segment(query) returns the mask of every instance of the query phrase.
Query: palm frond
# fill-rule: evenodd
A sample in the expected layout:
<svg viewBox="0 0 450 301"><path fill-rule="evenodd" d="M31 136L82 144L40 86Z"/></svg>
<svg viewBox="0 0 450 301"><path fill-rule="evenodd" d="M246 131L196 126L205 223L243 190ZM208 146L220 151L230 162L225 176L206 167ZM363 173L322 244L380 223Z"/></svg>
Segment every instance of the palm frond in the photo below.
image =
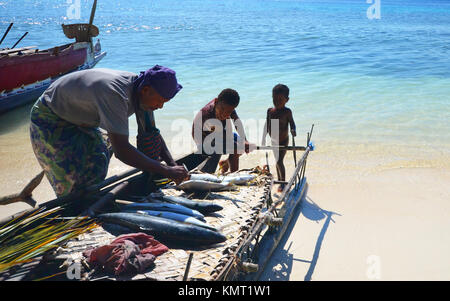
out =
<svg viewBox="0 0 450 301"><path fill-rule="evenodd" d="M26 216L23 215L13 220L0 228L0 273L15 265L28 262L50 250L63 244L69 240L78 236L81 234L91 230L97 226L92 219L85 217L77 217L69 219L62 219L56 214L62 208L55 208L50 210L38 209L30 213Z"/></svg>

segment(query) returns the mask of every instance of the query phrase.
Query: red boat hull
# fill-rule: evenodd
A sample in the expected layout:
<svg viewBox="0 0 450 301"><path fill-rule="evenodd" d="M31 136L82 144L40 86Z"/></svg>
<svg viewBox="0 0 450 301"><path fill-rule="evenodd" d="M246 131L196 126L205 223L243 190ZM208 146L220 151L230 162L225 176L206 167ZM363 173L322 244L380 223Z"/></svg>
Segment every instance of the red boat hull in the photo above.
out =
<svg viewBox="0 0 450 301"><path fill-rule="evenodd" d="M0 57L0 91L7 91L40 81L66 73L85 63L87 56L87 48L74 49L73 45L71 45L55 54L53 49L48 50L31 54L19 55L12 57Z"/></svg>

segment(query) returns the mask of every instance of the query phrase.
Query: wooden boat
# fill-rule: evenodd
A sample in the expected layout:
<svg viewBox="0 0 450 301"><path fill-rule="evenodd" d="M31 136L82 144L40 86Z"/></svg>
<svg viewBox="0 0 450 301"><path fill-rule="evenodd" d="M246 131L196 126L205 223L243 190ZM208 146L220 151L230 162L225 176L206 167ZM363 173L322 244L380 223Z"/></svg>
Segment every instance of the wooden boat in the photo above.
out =
<svg viewBox="0 0 450 301"><path fill-rule="evenodd" d="M66 270L76 264L84 269L78 280L203 280L212 281L235 280L258 280L272 254L290 223L296 209L307 192L307 184L305 174L308 155L315 148L310 142L310 134L308 134L307 145L300 160L296 161L296 167L279 198L275 200L272 197L272 187L275 181L269 171L258 168L246 171L258 174L253 185L240 186L238 191L217 192L204 194L187 195L171 186L161 188L164 194L177 196L183 195L195 200L211 200L225 208L221 211L205 217L207 223L221 231L228 239L223 243L201 247L187 247L171 246L169 251L157 257L155 267L141 274L117 277L89 267L81 253L87 249L108 244L116 237L100 225L93 230L67 242L63 246L42 257L38 258L32 262L17 266L0 275L0 280L26 280L43 279L55 275L52 279L67 280ZM43 203L38 207L50 209L69 202L72 206L65 207L65 215L74 216L81 213L110 212L114 209L114 200L140 201L154 191L148 174L141 173L137 168L107 179L101 184L89 187L81 192ZM194 153L177 160L177 164L184 164L191 171L204 162L205 157ZM0 226L23 215L23 211L0 222Z"/></svg>
<svg viewBox="0 0 450 301"><path fill-rule="evenodd" d="M31 46L16 48L8 49L0 49L0 114L35 100L39 97L52 82L64 75L75 71L93 68L107 53L102 51L99 42L94 46L91 38L98 36L99 32L98 28L92 24L95 12L96 4L96 0L93 5L89 24L78 24L62 25L63 31L67 38L72 39L76 39L75 43L70 43L43 50L36 49L36 46ZM11 24L4 36L5 36L13 24Z"/></svg>

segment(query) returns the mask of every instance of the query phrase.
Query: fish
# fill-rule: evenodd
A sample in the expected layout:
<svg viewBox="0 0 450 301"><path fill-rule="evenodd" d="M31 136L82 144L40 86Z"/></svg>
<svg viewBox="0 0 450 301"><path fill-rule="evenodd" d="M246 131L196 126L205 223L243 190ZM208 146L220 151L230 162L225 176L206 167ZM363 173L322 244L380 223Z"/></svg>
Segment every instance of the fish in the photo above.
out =
<svg viewBox="0 0 450 301"><path fill-rule="evenodd" d="M160 217L190 224L192 224L209 229L214 231L218 230L212 226L208 225L208 224L197 219L191 216L176 213L164 211L141 210L139 210L135 213L144 214Z"/></svg>
<svg viewBox="0 0 450 301"><path fill-rule="evenodd" d="M133 203L131 204L125 205L121 207L121 211L130 211L145 210L160 211L171 212L191 216L203 221L204 221L204 215L198 211L194 209L188 208L181 204L169 203Z"/></svg>
<svg viewBox="0 0 450 301"><path fill-rule="evenodd" d="M107 213L98 215L98 219L103 223L119 225L122 229L127 228L134 232L143 232L152 235L158 240L164 243L165 240L172 241L186 242L190 244L203 245L207 245L224 242L228 239L221 233L191 224L181 223L165 218L141 214L135 213L120 212L118 213Z"/></svg>
<svg viewBox="0 0 450 301"><path fill-rule="evenodd" d="M223 207L215 203L207 201L197 201L182 197L177 196L173 196L163 195L158 197L162 200L162 201L174 204L182 205L183 206L199 212L202 214L207 214L222 210L224 208Z"/></svg>
<svg viewBox="0 0 450 301"><path fill-rule="evenodd" d="M223 183L221 184L230 183L240 185L246 184L248 182L256 178L256 176L254 175L248 174L242 173L244 174L237 173L231 174L224 176L217 176L210 174L205 174L207 173L203 174L191 174L189 180L206 181L216 183Z"/></svg>
<svg viewBox="0 0 450 301"><path fill-rule="evenodd" d="M238 185L243 185L256 178L256 176L255 175L247 174L241 174L239 173L231 174L224 176L217 176L210 174L205 174L207 173L203 174L191 174L189 180L190 181L203 181L215 183L226 185L230 183ZM210 184L208 187L213 187L213 189L216 189L216 187L221 187L219 186ZM199 182L199 183L203 183L204 184L203 182ZM211 189L206 189L209 190Z"/></svg>
<svg viewBox="0 0 450 301"><path fill-rule="evenodd" d="M218 183L202 180L188 180L179 184L177 187L178 188L184 191L218 191L235 190L235 188L231 183L222 181L223 182Z"/></svg>
<svg viewBox="0 0 450 301"><path fill-rule="evenodd" d="M220 178L214 175L205 173L203 174L191 174L189 180L198 180L211 182L216 183L221 183L222 181Z"/></svg>
<svg viewBox="0 0 450 301"><path fill-rule="evenodd" d="M255 175L247 174L240 174L230 175L232 174L223 177L223 182L227 182L238 185L242 185L246 184L250 181L254 180L256 177Z"/></svg>

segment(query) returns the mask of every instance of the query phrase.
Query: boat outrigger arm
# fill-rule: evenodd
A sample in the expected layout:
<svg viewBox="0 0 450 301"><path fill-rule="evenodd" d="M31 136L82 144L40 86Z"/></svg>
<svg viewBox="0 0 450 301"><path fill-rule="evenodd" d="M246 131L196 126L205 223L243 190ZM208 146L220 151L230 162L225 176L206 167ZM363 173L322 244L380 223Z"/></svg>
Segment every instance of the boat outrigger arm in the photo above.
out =
<svg viewBox="0 0 450 301"><path fill-rule="evenodd" d="M244 240L236 249L232 255L236 258L237 267L241 274L240 280L253 281L258 280L262 274L272 255L285 233L294 215L295 210L307 194L308 185L306 181L305 173L308 154L316 148L311 140L314 123L307 135L307 145L303 154L299 161L295 161L296 167L291 177L285 186L278 200L274 201L269 192L266 201L267 210L259 215L253 227L249 229ZM216 280L225 280L233 266L229 261L218 275ZM294 146L290 149L294 151L294 161L296 158L295 151L299 148ZM272 185L275 181L272 178L272 182L267 189L271 189Z"/></svg>
<svg viewBox="0 0 450 301"><path fill-rule="evenodd" d="M44 171L42 171L42 172L32 179L27 185L20 193L7 196L3 197L0 197L0 205L6 205L17 202L24 202L28 204L32 207L34 208L35 207L37 202L32 198L32 193L35 188L40 184L44 175Z"/></svg>

